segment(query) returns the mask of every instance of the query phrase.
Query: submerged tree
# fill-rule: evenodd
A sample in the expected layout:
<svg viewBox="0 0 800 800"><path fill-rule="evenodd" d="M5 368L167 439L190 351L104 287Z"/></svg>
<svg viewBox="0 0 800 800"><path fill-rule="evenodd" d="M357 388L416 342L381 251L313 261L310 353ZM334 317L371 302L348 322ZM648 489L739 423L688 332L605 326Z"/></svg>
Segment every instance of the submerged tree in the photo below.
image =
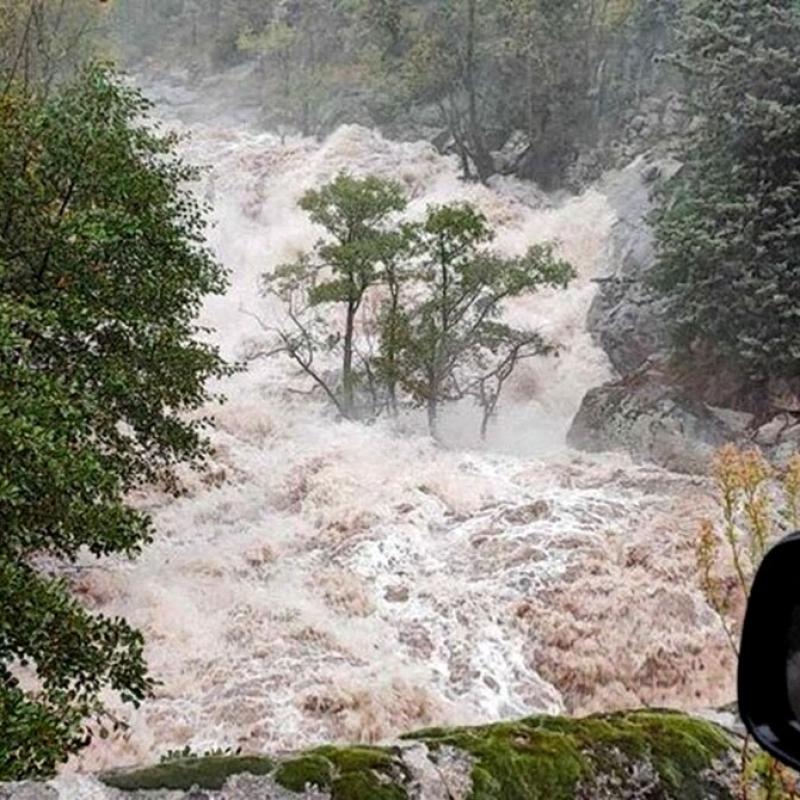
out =
<svg viewBox="0 0 800 800"><path fill-rule="evenodd" d="M251 358L287 354L347 419L362 412L356 401L356 387L370 391L372 414L388 408L396 414L402 401L426 408L431 434L436 436L440 405L466 398L473 398L482 409L482 434L496 413L502 389L522 360L552 352L557 348L534 330L513 328L502 320L506 300L547 287L565 287L575 273L570 265L556 256L554 243L533 245L524 256L506 259L489 249L494 234L485 217L470 205L458 204L430 208L423 222L404 222L397 218L406 205L399 185L379 178L356 179L342 174L328 185L305 194L300 204L329 234L314 251L264 277L265 291L280 300L289 325L261 325L273 337L266 346L257 346L250 354ZM332 375L320 361L336 353L341 358L341 371Z"/></svg>
<svg viewBox="0 0 800 800"><path fill-rule="evenodd" d="M800 378L800 80L800 15L794 0L774 0L755 4L741 0L704 0L690 6L683 30L683 48L677 59L693 80L694 91L690 99L701 121L684 141L680 156L686 165L669 187L657 224L659 251L658 286L671 301L676 354L689 357L706 373L722 366L737 371L756 389L775 377Z"/></svg>
<svg viewBox="0 0 800 800"><path fill-rule="evenodd" d="M442 404L471 396L477 398L484 410L483 432L496 409L500 391L521 358L552 352L553 346L535 332L518 330L502 323L502 314L505 301L544 287L565 287L575 273L568 263L557 258L553 244L534 245L522 257L504 258L486 248L494 235L485 217L470 205L431 207L419 235L420 264L418 274L423 292L418 303L409 313L408 329L402 355L401 382L415 402L426 407L431 434L436 435L439 409Z"/></svg>
<svg viewBox="0 0 800 800"><path fill-rule="evenodd" d="M355 178L343 173L319 190L311 190L302 197L300 204L314 222L326 229L327 237L319 241L312 254L304 254L294 263L282 266L265 278L265 289L283 301L291 322L289 328L276 330L283 350L322 388L344 416L350 418L356 414L356 320L368 290L384 277L382 270L391 268L406 239L390 226L391 217L406 208L406 204L401 187L396 183L375 177ZM337 385L331 385L315 367L315 356L320 349L341 351L341 374ZM332 331L320 316L321 306L341 306L344 319L340 331Z"/></svg>
<svg viewBox="0 0 800 800"><path fill-rule="evenodd" d="M378 307L377 332L379 340L376 354L371 354L367 360L375 378L385 389L388 407L393 415L397 415L399 407L399 391L401 379L401 362L402 352L407 340L409 320L407 295L414 277L412 261L417 239L417 227L410 224L401 224L384 234L381 250L379 281L382 297Z"/></svg>
<svg viewBox="0 0 800 800"><path fill-rule="evenodd" d="M202 458L207 449L200 420L183 415L209 401L206 380L228 371L214 348L198 341L195 318L205 295L223 290L226 276L204 247L202 211L184 187L196 174L175 156L175 137L162 135L142 119L149 105L105 68L91 67L76 81L46 98L10 91L0 100L0 543L0 780L49 775L59 761L84 746L105 721L100 693L113 689L126 702L139 703L152 687L144 665L142 636L123 621L91 614L75 601L53 567L82 553L135 555L152 535L150 519L124 502L128 491L156 480L172 487L174 465ZM22 688L20 668L33 675L35 689Z"/></svg>

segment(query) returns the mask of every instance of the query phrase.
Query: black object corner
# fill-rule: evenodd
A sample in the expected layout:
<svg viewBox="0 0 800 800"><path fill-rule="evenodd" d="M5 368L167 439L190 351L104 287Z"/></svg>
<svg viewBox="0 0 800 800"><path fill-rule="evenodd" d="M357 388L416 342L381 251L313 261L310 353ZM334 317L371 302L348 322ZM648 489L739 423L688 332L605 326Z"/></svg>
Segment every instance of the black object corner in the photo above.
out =
<svg viewBox="0 0 800 800"><path fill-rule="evenodd" d="M800 692L800 685L791 688L787 668L792 655L800 656L800 533L795 533L782 540L767 553L756 575L748 604L741 640L738 676L739 711L743 722L756 741L769 753L787 765L800 770L800 722L797 711L800 705L794 691Z"/></svg>

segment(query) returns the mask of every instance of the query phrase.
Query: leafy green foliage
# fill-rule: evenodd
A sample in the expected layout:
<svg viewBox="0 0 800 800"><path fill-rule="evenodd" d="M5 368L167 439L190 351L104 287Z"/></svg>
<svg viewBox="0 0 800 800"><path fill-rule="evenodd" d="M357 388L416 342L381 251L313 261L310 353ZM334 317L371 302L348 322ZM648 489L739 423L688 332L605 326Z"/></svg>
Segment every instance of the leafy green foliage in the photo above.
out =
<svg viewBox="0 0 800 800"><path fill-rule="evenodd" d="M719 524L704 518L699 527L696 550L700 587L710 608L716 613L734 655L738 660L740 632L735 608L745 606L757 571L769 549L785 535L787 530L796 530L800 522L800 454L795 454L783 470L776 470L758 449L741 451L735 445L726 445L717 454L712 468L720 514ZM744 794L757 800L798 800L798 789L795 773L758 747L743 746L740 753L740 779Z"/></svg>
<svg viewBox="0 0 800 800"><path fill-rule="evenodd" d="M347 31L339 27L344 12L326 0L308 0L295 6L279 3L275 4L268 22L258 31L247 29L239 39L239 45L244 52L257 54L263 66L264 93L267 99L265 110L268 121L282 130L299 131L304 135L320 135L330 124L325 112L325 101L330 94L336 91L339 75L339 62L346 50L343 39Z"/></svg>
<svg viewBox="0 0 800 800"><path fill-rule="evenodd" d="M372 176L361 179L342 173L321 189L308 191L299 203L315 223L325 229L327 237L319 241L312 255L304 255L296 262L279 268L264 280L266 289L273 292L286 303L294 331L280 333L284 351L322 386L344 416L351 417L355 414L356 370L355 334L356 318L367 292L380 278L382 269L390 268L406 245L406 238L390 228L390 218L407 207L399 184ZM341 387L329 386L313 367L314 350L322 346L329 350L339 349L341 343ZM319 306L340 303L344 309L344 327L339 335L330 335L324 320L316 313Z"/></svg>
<svg viewBox="0 0 800 800"><path fill-rule="evenodd" d="M125 504L126 492L153 480L172 487L175 464L200 459L207 449L200 420L184 416L207 402L206 379L228 371L214 348L200 341L194 320L204 295L224 289L225 275L203 246L203 212L183 187L196 175L174 155L175 140L141 121L149 105L103 67L91 67L76 81L47 98L8 92L0 102L0 531L0 706L11 710L0 718L0 777L48 774L59 760L84 745L91 734L86 718L103 719L100 692L109 687L128 702L139 703L153 686L144 669L142 637L123 621L93 616L71 598L67 585L42 569L56 560L76 560L81 553L135 555L152 535L150 519ZM20 667L31 671L36 689L23 692L18 681Z"/></svg>
<svg viewBox="0 0 800 800"><path fill-rule="evenodd" d="M794 378L800 376L800 152L800 77L796 67L800 54L800 20L795 4L786 0L754 4L736 0L692 3L685 21L680 64L695 78L692 102L702 121L685 141L680 155L686 165L669 187L657 224L660 261L657 285L671 300L677 354L690 354L702 371L725 365L756 385L775 377Z"/></svg>
<svg viewBox="0 0 800 800"><path fill-rule="evenodd" d="M251 59L263 97L264 121L281 132L323 136L343 122L371 124L402 135L428 136L434 128L438 147L458 155L465 178L485 181L498 171L515 172L548 188L563 185L580 154L594 149L607 161L615 158L612 146L628 136L628 124L642 106L668 94L674 77L657 56L668 46L679 0L315 0L195 0L191 3L168 1L151 6L130 0L117 0L115 16L124 53L159 57L166 66L178 62L202 69ZM509 151L496 156L510 142Z"/></svg>
<svg viewBox="0 0 800 800"><path fill-rule="evenodd" d="M369 41L382 43L380 56L371 63L372 80L381 87L380 98L372 104L373 118L381 124L403 123L416 115L441 127L448 147L460 157L464 177L485 180L497 171L512 171L549 188L563 184L581 152L595 147L609 159L612 142L626 136L626 125L645 95L658 96L673 77L654 58L669 39L678 0L448 0L444 2L388 2L365 2ZM496 159L498 149L508 144L513 133L513 145L507 155ZM378 4L384 13L371 11Z"/></svg>
<svg viewBox="0 0 800 800"><path fill-rule="evenodd" d="M408 223L399 218L407 203L398 184L375 177L356 179L343 173L329 184L305 194L300 205L327 234L312 252L264 277L265 289L284 302L289 325L264 328L278 339L276 346L253 355L285 353L321 388L343 416L353 418L357 411L357 389L368 390L373 414L385 409L397 414L402 397L414 405L427 407L431 433L436 434L437 410L442 403L473 397L484 410L483 433L496 411L502 387L522 359L553 352L555 347L535 331L514 329L502 321L503 304L508 299L546 287L565 287L575 272L569 264L557 258L554 243L534 245L520 258L503 258L488 248L494 235L485 217L470 205L460 204L430 208L423 222ZM341 354L341 374L333 380L317 362L317 354ZM343 330L331 333L329 309L342 307Z"/></svg>
<svg viewBox="0 0 800 800"><path fill-rule="evenodd" d="M503 365L513 367L520 358L552 352L554 348L537 333L515 330L500 321L504 301L546 286L564 288L575 274L570 264L557 258L553 244L533 245L523 257L503 258L485 247L495 236L485 217L469 204L432 207L418 233L419 274L423 295L409 314L409 324L401 357L400 380L414 401L426 406L431 432L435 433L439 404L477 394L483 405L490 402L489 413L493 415L502 383L491 397L486 396L488 381L501 375Z"/></svg>
<svg viewBox="0 0 800 800"><path fill-rule="evenodd" d="M57 0L0 0L0 92L6 93L13 82L20 91L49 89L54 83L75 73L83 62L99 45L103 39L106 28L108 5L101 0L70 0L64 3Z"/></svg>

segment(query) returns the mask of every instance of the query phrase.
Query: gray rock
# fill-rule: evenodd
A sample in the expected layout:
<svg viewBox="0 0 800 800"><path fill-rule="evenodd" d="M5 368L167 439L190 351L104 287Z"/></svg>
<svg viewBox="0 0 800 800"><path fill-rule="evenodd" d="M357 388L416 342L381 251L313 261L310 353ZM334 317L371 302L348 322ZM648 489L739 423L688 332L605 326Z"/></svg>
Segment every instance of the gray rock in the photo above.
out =
<svg viewBox="0 0 800 800"><path fill-rule="evenodd" d="M760 427L757 431L754 438L754 443L763 448L777 447L780 444L786 441L786 433L791 430L794 425L795 420L788 414L779 414L768 422Z"/></svg>
<svg viewBox="0 0 800 800"><path fill-rule="evenodd" d="M473 786L472 775L474 759L462 751L446 745L439 748L435 755L435 761L426 745L419 744L403 749L403 761L409 772L409 783L408 788L410 797L420 800L466 800L471 795Z"/></svg>
<svg viewBox="0 0 800 800"><path fill-rule="evenodd" d="M669 330L667 323L667 302L651 289L651 274L656 264L655 237L648 218L652 210L654 191L678 172L681 165L673 159L641 157L623 171L608 174L601 186L617 216L606 254L608 268L588 316L587 325L597 344L603 348L619 377L615 381L589 391L567 437L572 446L591 451L625 450L638 460L652 462L680 472L705 472L717 448L728 441L746 441L753 416L723 408L711 407L689 389L674 386L675 381L660 370L667 361ZM772 428L763 435L775 438Z"/></svg>
<svg viewBox="0 0 800 800"><path fill-rule="evenodd" d="M302 793L291 792L278 786L272 778L243 774L230 778L220 794L215 794L213 800L330 800L330 793L308 788Z"/></svg>
<svg viewBox="0 0 800 800"><path fill-rule="evenodd" d="M612 364L621 376L628 375L665 349L668 339L668 330L665 321L666 302L650 290L649 277L655 263L654 235L647 218L653 207L652 194L658 183L674 175L681 166L676 161L669 159L652 160L642 157L625 169L607 177L603 187L609 202L618 217L611 234L606 260L608 265L608 272L600 281L600 290L589 312L588 327L598 344L606 351Z"/></svg>
<svg viewBox="0 0 800 800"><path fill-rule="evenodd" d="M723 444L737 438L737 434L708 406L692 398L679 388L671 385L658 373L644 371L636 375L598 387L587 394L568 434L568 441L574 447L593 452L625 450L638 460L652 462L671 470L683 473L702 473L708 469L715 451Z"/></svg>
<svg viewBox="0 0 800 800"><path fill-rule="evenodd" d="M502 148L492 154L497 170L501 174L513 174L524 157L530 149L530 140L528 135L521 131L515 131L508 138Z"/></svg>
<svg viewBox="0 0 800 800"><path fill-rule="evenodd" d="M747 437L755 418L753 414L746 412L738 411L726 408L722 408L709 405L708 408L724 425L737 435L743 437Z"/></svg>

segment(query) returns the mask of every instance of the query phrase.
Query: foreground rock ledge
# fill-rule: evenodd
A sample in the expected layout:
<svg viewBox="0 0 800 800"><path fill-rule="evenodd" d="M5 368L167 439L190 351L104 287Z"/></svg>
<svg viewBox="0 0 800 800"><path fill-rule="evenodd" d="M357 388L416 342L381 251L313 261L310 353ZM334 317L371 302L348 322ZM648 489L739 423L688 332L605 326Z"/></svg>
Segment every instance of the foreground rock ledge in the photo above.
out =
<svg viewBox="0 0 800 800"><path fill-rule="evenodd" d="M153 798L176 800L246 800L291 800L299 798L322 800L486 800L617 800L734 798L736 746L730 735L714 724L676 713L647 711L575 719L540 717L476 728L433 729L416 733L389 747L322 747L284 758L245 756L193 758L171 761L148 768L110 773L98 777L63 777L46 784L29 783L0 786L1 800L57 800L87 797L93 800L126 800Z"/></svg>

